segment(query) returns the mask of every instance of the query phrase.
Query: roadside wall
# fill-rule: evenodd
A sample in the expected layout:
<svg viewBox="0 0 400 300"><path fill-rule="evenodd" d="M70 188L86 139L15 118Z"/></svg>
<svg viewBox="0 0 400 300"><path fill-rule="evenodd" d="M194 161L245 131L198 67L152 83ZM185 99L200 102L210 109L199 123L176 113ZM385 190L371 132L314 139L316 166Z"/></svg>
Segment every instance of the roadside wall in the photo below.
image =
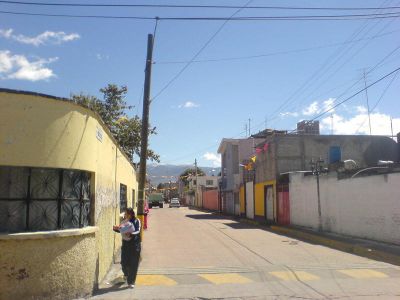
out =
<svg viewBox="0 0 400 300"><path fill-rule="evenodd" d="M336 176L320 176L320 193L323 230L335 233L390 243L400 244L400 199L399 195L400 173L379 175L349 179L337 180ZM318 204L316 178L298 173L290 174L289 192L290 196L290 222L294 225L309 227L314 229L318 229Z"/></svg>
<svg viewBox="0 0 400 300"><path fill-rule="evenodd" d="M118 147L105 125L93 111L65 100L50 96L21 92L11 92L0 90L0 166L14 166L82 170L91 172L91 225L97 228L96 233L82 236L74 247L64 236L61 240L50 240L57 249L53 254L65 251L73 256L60 255L54 258L55 264L43 263L48 257L47 251L35 253L36 257L43 257L23 266L18 266L29 274L40 273L49 280L44 280L39 276L31 275L23 278L25 283L21 285L16 281L10 280L0 273L0 290L5 290L5 286L13 287L11 291L18 292L19 297L32 296L32 291L42 291L47 298L57 298L59 293L68 289L75 292L74 298L79 291L76 286L70 286L74 282L80 282L86 286L81 292L86 295L88 278L92 281L88 286L92 289L103 279L112 263L114 256L121 244L120 235L114 233L111 229L114 224L119 222L120 208L120 183L127 187L127 205L135 207L132 199L137 199L137 190L136 171L127 158ZM17 244L11 240L2 241L0 265L6 264L10 268L17 268L2 260L8 255L3 249L25 255L19 261L28 261L33 252L29 249L34 248L31 241L19 240ZM47 291L47 286L53 286L58 288ZM71 294L62 294L65 300L69 298ZM63 269L60 265L76 267ZM80 263L83 256L88 263ZM0 299L12 298L12 294ZM76 250L68 252L71 247ZM19 251L26 248L27 251ZM62 286L58 285L57 280Z"/></svg>

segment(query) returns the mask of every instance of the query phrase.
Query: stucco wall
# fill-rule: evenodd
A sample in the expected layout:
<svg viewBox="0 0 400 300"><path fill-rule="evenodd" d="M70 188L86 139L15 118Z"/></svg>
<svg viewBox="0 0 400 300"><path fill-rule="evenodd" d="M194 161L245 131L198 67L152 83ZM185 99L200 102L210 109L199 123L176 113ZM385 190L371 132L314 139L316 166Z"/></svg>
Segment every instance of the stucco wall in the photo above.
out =
<svg viewBox="0 0 400 300"><path fill-rule="evenodd" d="M240 188L239 198L240 202L240 213L243 214L245 213L245 190L243 184Z"/></svg>
<svg viewBox="0 0 400 300"><path fill-rule="evenodd" d="M127 194L128 206L136 206L132 203L134 190L136 200L138 191L135 170L126 157L117 146L106 127L95 113L88 109L64 100L44 96L0 91L0 166L18 166L55 168L84 170L92 173L92 219L91 223L99 228L91 250L85 252L99 263L96 267L81 264L87 273L96 274L96 281L102 281L113 261L114 254L118 252L121 242L120 236L112 231L112 225L119 222L120 206L120 183L127 185ZM40 260L35 268L41 271ZM42 283L42 285L52 285L51 281ZM65 273L65 279L73 275ZM79 267L75 274L79 275ZM66 285L69 280L63 280Z"/></svg>
<svg viewBox="0 0 400 300"><path fill-rule="evenodd" d="M274 140L276 144L277 173L282 173L291 171L310 170L310 163L311 159L317 160L320 156L324 161L327 166L329 162L329 150L331 146L339 146L341 149L341 160L345 160L350 159L355 160L360 168L377 164L378 160L389 160L398 161L397 144L393 140L387 137L377 136L348 136L316 135L304 136L288 135L286 136L277 136Z"/></svg>
<svg viewBox="0 0 400 300"><path fill-rule="evenodd" d="M274 201L273 207L274 211L273 213L274 217L276 214L276 210L275 208L277 207L276 202L276 191L275 193L276 187L276 181L274 180L269 180L271 181L266 181L259 183L255 184L255 201L254 199L255 205L255 216L264 217L265 217L265 186L271 185L273 190L273 203Z"/></svg>
<svg viewBox="0 0 400 300"><path fill-rule="evenodd" d="M350 179L338 180L333 176L320 176L320 192L323 230L358 237L391 243L400 244L400 199L398 195L398 190L400 183L400 174L394 174L370 176ZM290 216L291 224L309 227L318 228L318 217L317 194L316 178L312 176L305 177L301 174L291 174L289 190L290 194Z"/></svg>
<svg viewBox="0 0 400 300"><path fill-rule="evenodd" d="M37 233L29 233L9 235L0 235L0 247L1 251L0 262L0 299L69 299L81 297L90 294L96 281L98 259L92 253L95 248L96 238L93 228L66 230L61 234ZM72 232L75 234L66 234Z"/></svg>

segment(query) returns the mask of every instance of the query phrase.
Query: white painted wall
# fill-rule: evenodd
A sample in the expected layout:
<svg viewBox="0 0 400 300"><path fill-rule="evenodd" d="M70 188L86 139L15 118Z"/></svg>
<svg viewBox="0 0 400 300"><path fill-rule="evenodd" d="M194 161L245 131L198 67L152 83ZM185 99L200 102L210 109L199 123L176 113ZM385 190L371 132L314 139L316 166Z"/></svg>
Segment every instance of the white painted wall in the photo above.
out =
<svg viewBox="0 0 400 300"><path fill-rule="evenodd" d="M332 176L320 176L320 192L323 230L351 236L392 243L400 245L400 173L395 174L380 175L339 180ZM303 174L295 173L290 175L290 212L291 224L318 229L318 211L316 178L312 176L303 177Z"/></svg>
<svg viewBox="0 0 400 300"><path fill-rule="evenodd" d="M247 182L246 185L246 200L245 198L246 204L246 214L247 218L252 219L254 219L254 183L252 182Z"/></svg>

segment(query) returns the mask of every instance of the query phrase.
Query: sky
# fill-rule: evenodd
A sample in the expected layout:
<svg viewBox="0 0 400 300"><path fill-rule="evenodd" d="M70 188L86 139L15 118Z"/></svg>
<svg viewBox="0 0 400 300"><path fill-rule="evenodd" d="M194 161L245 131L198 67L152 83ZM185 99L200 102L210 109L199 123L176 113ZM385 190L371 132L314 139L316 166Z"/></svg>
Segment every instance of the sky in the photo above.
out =
<svg viewBox="0 0 400 300"><path fill-rule="evenodd" d="M391 135L400 132L400 109L399 100L400 72L390 73L400 67L400 17L357 20L293 20L229 21L159 20L155 31L155 20L71 18L2 14L3 11L54 14L159 17L232 17L259 16L280 16L400 13L400 2L391 0L381 1L275 1L257 0L179 1L175 0L131 1L77 1L73 3L213 5L310 7L399 7L385 10L290 10L237 8L221 9L113 7L70 7L32 6L0 3L0 88L6 88L38 92L66 98L73 93L83 93L102 97L98 90L110 83L128 86L127 103L135 107L128 114L141 116L147 40L147 35L155 32L152 75L150 118L151 125L156 127L158 134L149 138L150 147L160 155L162 164L193 164L196 158L200 166L220 166L220 159L217 150L222 138L244 138L259 131L268 128L283 130L294 130L298 121L315 119L320 121L321 134L370 134L370 122L372 134Z"/></svg>

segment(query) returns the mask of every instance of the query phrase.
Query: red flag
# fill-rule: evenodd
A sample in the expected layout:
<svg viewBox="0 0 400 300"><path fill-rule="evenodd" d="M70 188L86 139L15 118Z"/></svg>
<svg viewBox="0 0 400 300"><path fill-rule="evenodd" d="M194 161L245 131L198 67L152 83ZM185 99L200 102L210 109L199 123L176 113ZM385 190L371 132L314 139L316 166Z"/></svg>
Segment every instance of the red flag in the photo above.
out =
<svg viewBox="0 0 400 300"><path fill-rule="evenodd" d="M269 144L267 143L266 144L265 143L263 148L264 152L266 152L268 150Z"/></svg>
<svg viewBox="0 0 400 300"><path fill-rule="evenodd" d="M260 154L262 152L262 148L256 148L255 151L256 149L256 154Z"/></svg>

